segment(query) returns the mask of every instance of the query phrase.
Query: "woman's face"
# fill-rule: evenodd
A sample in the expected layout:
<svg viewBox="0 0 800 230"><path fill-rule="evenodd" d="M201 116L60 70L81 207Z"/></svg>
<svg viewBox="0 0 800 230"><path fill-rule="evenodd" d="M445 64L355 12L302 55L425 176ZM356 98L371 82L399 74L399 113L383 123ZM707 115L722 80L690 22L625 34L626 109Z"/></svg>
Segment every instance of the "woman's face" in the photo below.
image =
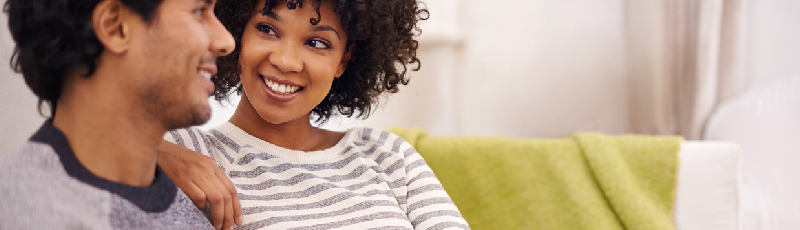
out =
<svg viewBox="0 0 800 230"><path fill-rule="evenodd" d="M254 15L247 24L243 33L239 61L241 68L241 81L243 85L244 95L261 118L272 124L281 124L301 118L307 121L309 112L324 99L330 90L333 80L343 73L350 55L345 52L347 37L340 23L339 17L333 10L331 1L322 1L320 8L321 21L316 25L310 24L310 19L316 19L317 15L310 1L305 1L302 8L291 10L284 4L279 4L271 10L275 13L269 16L263 15L259 12ZM264 0L256 4L257 11L264 5Z"/></svg>

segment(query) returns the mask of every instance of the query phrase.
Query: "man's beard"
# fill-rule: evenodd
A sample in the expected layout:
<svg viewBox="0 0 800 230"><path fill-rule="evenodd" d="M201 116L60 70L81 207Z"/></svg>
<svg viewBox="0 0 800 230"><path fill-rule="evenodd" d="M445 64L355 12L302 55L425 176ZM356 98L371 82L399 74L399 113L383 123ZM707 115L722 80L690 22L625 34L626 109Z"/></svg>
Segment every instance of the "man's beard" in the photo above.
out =
<svg viewBox="0 0 800 230"><path fill-rule="evenodd" d="M210 109L206 106L195 105L191 107L187 106L185 108L185 112L181 113L174 114L165 114L170 116L165 116L162 120L163 125L169 130L185 128L193 126L202 125L209 121L211 114Z"/></svg>
<svg viewBox="0 0 800 230"><path fill-rule="evenodd" d="M184 128L204 124L210 120L211 110L207 101L195 102L191 101L188 94L179 94L183 91L162 87L170 84L151 84L145 89L140 96L143 102L144 112L148 114L153 118L157 120L168 130Z"/></svg>

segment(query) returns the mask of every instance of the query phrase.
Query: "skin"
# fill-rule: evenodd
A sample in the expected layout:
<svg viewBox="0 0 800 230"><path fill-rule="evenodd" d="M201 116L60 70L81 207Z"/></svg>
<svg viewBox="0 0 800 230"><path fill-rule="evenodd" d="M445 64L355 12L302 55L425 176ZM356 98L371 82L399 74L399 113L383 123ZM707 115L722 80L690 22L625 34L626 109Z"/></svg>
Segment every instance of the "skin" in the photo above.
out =
<svg viewBox="0 0 800 230"><path fill-rule="evenodd" d="M284 148L303 151L313 151L326 149L332 147L344 136L344 132L335 132L313 127L310 121L310 111L320 103L329 92L333 81L342 75L354 49L353 45L346 49L347 36L339 21L339 16L333 12L333 4L323 0L320 10L322 21L317 25L311 25L308 19L318 17L308 1L303 7L290 11L284 3L272 8L277 18L267 16L254 12L243 33L240 60L242 72L240 76L244 90L241 100L234 114L229 121L249 134ZM240 217L238 198L232 184L212 159L164 140L159 149L159 162L166 171L197 205L204 205L207 199L212 207L235 203ZM271 97L264 81L264 77L303 88L288 100ZM206 198L232 195L233 201L221 202ZM259 1L256 6L263 6L265 1ZM229 189L219 189L220 185Z"/></svg>
<svg viewBox="0 0 800 230"><path fill-rule="evenodd" d="M88 77L81 77L83 70L78 70L68 76L52 123L65 134L80 163L97 176L112 181L133 186L149 186L155 178L156 150L167 130L179 127L185 127L206 122L211 114L207 99L214 86L201 76L201 71L216 73L215 57L229 54L234 48L234 40L213 14L214 1L192 0L166 0L159 6L152 21L147 23L138 15L116 0L103 0L96 6L91 17L91 23L99 40L105 49L98 59L96 72Z"/></svg>

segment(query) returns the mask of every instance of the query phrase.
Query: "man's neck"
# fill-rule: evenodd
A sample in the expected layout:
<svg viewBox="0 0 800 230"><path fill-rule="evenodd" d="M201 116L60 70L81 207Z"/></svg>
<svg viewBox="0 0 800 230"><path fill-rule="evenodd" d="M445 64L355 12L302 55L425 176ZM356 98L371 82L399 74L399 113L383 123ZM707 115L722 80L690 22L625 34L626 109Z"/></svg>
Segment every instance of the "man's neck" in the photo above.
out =
<svg viewBox="0 0 800 230"><path fill-rule="evenodd" d="M136 106L109 95L99 96L101 92L89 92L76 90L67 98L62 98L57 107L56 115L53 119L53 125L64 133L76 157L82 165L95 175L114 182L135 186L148 186L154 181L156 165L156 148L167 130L151 120L130 111Z"/></svg>

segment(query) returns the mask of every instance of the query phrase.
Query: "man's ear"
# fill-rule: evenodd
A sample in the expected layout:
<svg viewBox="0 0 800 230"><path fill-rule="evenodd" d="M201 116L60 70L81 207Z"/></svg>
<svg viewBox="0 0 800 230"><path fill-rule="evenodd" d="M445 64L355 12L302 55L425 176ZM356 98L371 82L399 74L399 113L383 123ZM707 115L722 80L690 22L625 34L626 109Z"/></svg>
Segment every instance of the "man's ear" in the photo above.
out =
<svg viewBox="0 0 800 230"><path fill-rule="evenodd" d="M106 50L115 53L123 53L128 49L130 38L130 26L128 21L131 15L127 8L118 0L103 0L97 4L93 12L91 20L95 34Z"/></svg>
<svg viewBox="0 0 800 230"><path fill-rule="evenodd" d="M355 44L351 44L347 49L347 50L343 55L343 57L340 64L339 65L336 73L335 78L339 78L343 74L347 67L349 62L351 59L352 55L355 51Z"/></svg>

